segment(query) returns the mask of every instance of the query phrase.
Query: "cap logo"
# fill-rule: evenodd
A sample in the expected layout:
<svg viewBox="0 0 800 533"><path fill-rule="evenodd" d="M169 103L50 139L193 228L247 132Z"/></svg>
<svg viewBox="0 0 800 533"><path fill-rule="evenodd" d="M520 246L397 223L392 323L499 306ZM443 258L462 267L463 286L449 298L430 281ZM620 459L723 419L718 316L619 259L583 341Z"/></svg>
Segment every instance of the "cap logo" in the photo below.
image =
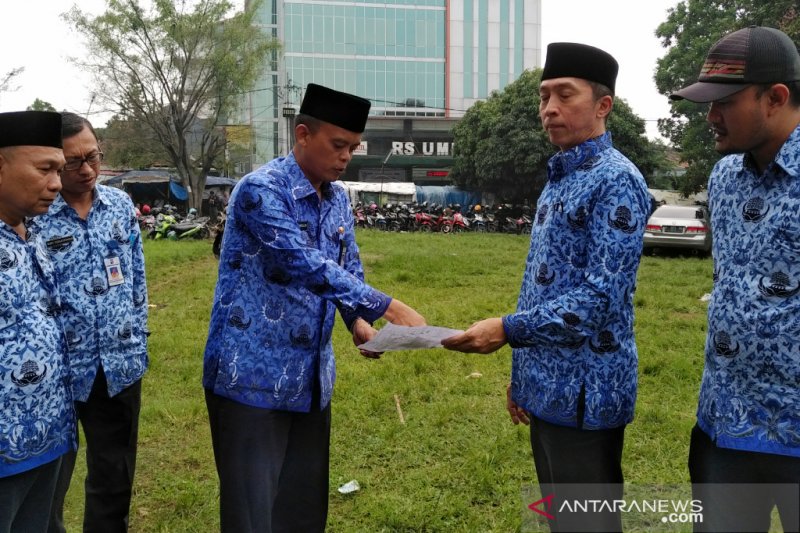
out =
<svg viewBox="0 0 800 533"><path fill-rule="evenodd" d="M728 78L743 78L745 70L745 60L729 60L725 61L713 60L708 60L703 66L701 70L701 76L708 76Z"/></svg>

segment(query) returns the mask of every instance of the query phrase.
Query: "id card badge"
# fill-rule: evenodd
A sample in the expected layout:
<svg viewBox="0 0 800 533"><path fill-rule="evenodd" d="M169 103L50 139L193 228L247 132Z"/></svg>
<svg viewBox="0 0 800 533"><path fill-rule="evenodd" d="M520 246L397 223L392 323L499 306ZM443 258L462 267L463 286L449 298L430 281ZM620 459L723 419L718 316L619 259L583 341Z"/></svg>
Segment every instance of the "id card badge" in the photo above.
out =
<svg viewBox="0 0 800 533"><path fill-rule="evenodd" d="M104 262L109 286L116 286L124 283L124 277L122 273L119 256L111 256L104 259Z"/></svg>
<svg viewBox="0 0 800 533"><path fill-rule="evenodd" d="M344 266L345 258L346 257L347 245L344 239L344 227L339 226L338 230L339 244L339 251L338 262L339 266Z"/></svg>

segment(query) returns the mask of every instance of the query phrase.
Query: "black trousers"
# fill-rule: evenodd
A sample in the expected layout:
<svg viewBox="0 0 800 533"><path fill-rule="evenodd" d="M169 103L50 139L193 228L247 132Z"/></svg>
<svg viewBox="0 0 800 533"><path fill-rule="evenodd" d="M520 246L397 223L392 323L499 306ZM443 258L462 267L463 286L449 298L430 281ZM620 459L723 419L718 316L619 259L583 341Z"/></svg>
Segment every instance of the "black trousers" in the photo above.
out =
<svg viewBox="0 0 800 533"><path fill-rule="evenodd" d="M316 387L310 413L299 413L258 408L242 404L219 396L206 389L205 393L216 466L220 482L220 523L222 533L274 533L293 532L312 533L324 531L327 519L329 480L329 455L331 416L331 404L319 411L318 387Z"/></svg>
<svg viewBox="0 0 800 533"><path fill-rule="evenodd" d="M611 503L623 497L623 477L621 464L625 427L602 430L587 430L556 425L532 416L530 432L533 457L542 497L554 494L553 504L550 513L555 517L549 521L552 532L604 531L622 531L620 513L602 510L595 512L578 511L574 504L575 512L557 512L564 502L584 502L588 500L602 500Z"/></svg>
<svg viewBox="0 0 800 533"><path fill-rule="evenodd" d="M0 533L34 533L47 531L48 519L59 470L61 458L55 460L30 470L10 476L0 478Z"/></svg>
<svg viewBox="0 0 800 533"><path fill-rule="evenodd" d="M83 526L83 532L111 533L127 531L136 460L139 416L141 401L141 379L113 397L108 397L106 377L100 366L89 397L86 402L75 401L76 414L82 426L85 439L87 474L85 481L85 502ZM63 514L64 500L70 484L77 455L76 451L64 455L54 498L49 529L50 533L64 533Z"/></svg>
<svg viewBox="0 0 800 533"><path fill-rule="evenodd" d="M695 524L695 531L710 532L734 532L739 531L756 532L769 530L772 509L777 506L784 532L797 532L800 527L800 458L780 455L736 450L718 447L697 424L692 430L689 458L689 470L692 483L693 498L701 500L703 508L703 522Z"/></svg>

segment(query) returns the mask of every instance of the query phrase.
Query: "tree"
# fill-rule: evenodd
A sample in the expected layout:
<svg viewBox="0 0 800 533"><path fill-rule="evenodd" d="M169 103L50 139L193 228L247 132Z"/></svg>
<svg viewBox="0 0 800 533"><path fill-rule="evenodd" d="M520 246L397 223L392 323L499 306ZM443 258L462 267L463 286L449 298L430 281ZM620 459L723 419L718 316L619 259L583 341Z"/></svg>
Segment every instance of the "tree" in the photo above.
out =
<svg viewBox="0 0 800 533"><path fill-rule="evenodd" d="M206 175L224 157L225 139L220 126L241 101L241 94L250 89L264 65L267 53L278 46L253 23L260 2L246 2L245 10L226 19L233 5L225 0L198 0L194 2L167 0L153 0L149 14L134 0L108 0L106 13L93 18L75 7L63 16L82 34L87 36L91 59L75 62L94 74L98 99L117 110L120 117L147 125L162 146L189 194L191 206L200 209Z"/></svg>
<svg viewBox="0 0 800 533"><path fill-rule="evenodd" d="M16 91L17 87L12 87L12 84L15 78L20 75L24 71L24 67L17 67L7 72L0 77L0 93L12 91Z"/></svg>
<svg viewBox="0 0 800 533"><path fill-rule="evenodd" d="M32 104L25 109L28 111L49 111L54 112L57 110L49 102L36 98Z"/></svg>
<svg viewBox="0 0 800 533"><path fill-rule="evenodd" d="M132 118L128 119L120 115L114 115L107 123L105 128L98 128L97 132L102 144L106 162L109 166L119 168L142 169L154 166L167 166L171 163L169 156L152 129L145 123Z"/></svg>
<svg viewBox="0 0 800 533"><path fill-rule="evenodd" d="M546 183L546 162L556 151L543 129L539 116L541 69L527 71L502 91L493 93L486 101L478 102L469 109L463 118L453 129L455 158L452 175L457 185L464 188L492 192L502 198L518 202L523 200L534 201ZM663 145L650 142L645 136L645 121L634 114L629 105L617 97L608 124L616 147L630 158L645 176L666 165Z"/></svg>
<svg viewBox="0 0 800 533"><path fill-rule="evenodd" d="M661 94L668 95L696 81L705 58L712 45L726 33L752 25L770 26L781 29L796 41L800 36L800 21L796 0L683 0L668 11L667 20L659 25L655 33L667 50L666 55L658 60L655 76L656 86ZM706 116L708 105L681 100L672 103L670 118L659 120L659 131L680 149L682 158L688 165L686 174L680 184L682 192L687 195L705 188L711 169L720 156L713 150L713 139L709 132Z"/></svg>
<svg viewBox="0 0 800 533"><path fill-rule="evenodd" d="M492 192L504 199L519 201L536 197L543 187L546 179L545 163L552 154L552 147L542 129L538 113L539 101L538 88L542 71L526 71L514 82L510 84L501 92L494 92L487 100L475 103L453 129L455 158L451 174L456 183L462 188Z"/></svg>

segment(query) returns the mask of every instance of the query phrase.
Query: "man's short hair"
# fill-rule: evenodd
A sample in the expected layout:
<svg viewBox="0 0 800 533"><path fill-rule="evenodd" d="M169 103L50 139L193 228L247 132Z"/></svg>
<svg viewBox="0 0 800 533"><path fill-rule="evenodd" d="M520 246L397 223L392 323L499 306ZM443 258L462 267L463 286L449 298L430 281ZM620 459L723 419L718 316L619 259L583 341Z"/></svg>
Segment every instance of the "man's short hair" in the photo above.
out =
<svg viewBox="0 0 800 533"><path fill-rule="evenodd" d="M295 118L295 127L301 125L305 125L311 133L316 133L319 129L321 125L322 121L308 114L300 113Z"/></svg>
<svg viewBox="0 0 800 533"><path fill-rule="evenodd" d="M789 90L790 96L790 102L793 107L800 107L800 81L794 81L790 82L784 82L783 85L786 85ZM774 85L774 83L766 83L764 84L757 84L756 98L758 98L762 95Z"/></svg>
<svg viewBox="0 0 800 533"><path fill-rule="evenodd" d="M97 135L91 123L85 118L71 112L65 111L61 113L62 119L62 126L61 130L62 134L62 139L66 139L74 136L80 133L85 128L90 130L96 140L98 140Z"/></svg>

